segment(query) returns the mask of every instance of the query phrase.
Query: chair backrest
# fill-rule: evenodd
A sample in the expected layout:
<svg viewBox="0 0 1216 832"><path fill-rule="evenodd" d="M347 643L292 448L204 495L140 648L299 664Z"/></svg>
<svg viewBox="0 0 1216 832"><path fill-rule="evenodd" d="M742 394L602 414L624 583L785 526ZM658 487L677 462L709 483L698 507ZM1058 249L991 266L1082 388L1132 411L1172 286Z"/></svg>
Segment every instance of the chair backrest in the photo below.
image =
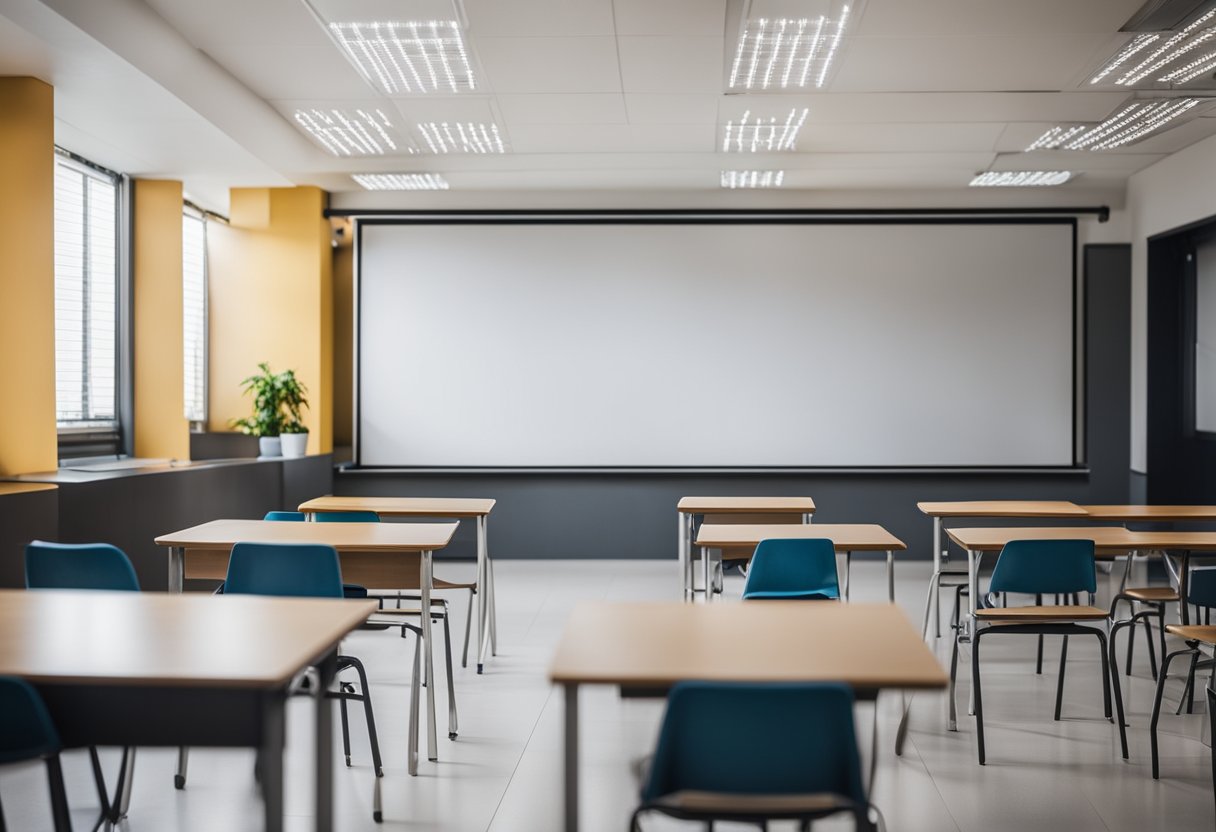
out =
<svg viewBox="0 0 1216 832"><path fill-rule="evenodd" d="M781 597L835 599L839 598L839 591L836 558L833 542L828 539L817 538L813 539L766 539L759 542L749 567L742 598L776 598Z"/></svg>
<svg viewBox="0 0 1216 832"><path fill-rule="evenodd" d="M35 689L25 681L16 677L0 676L0 763L9 763L33 759L58 752L61 746L57 732L43 701Z"/></svg>
<svg viewBox="0 0 1216 832"><path fill-rule="evenodd" d="M343 588L337 552L333 547L321 544L271 543L238 542L233 547L224 584L224 595L245 594L298 597L343 598Z"/></svg>
<svg viewBox="0 0 1216 832"><path fill-rule="evenodd" d="M1089 540L1012 540L1003 547L994 570L989 587L990 592L1007 592L1032 594L1096 592L1094 542Z"/></svg>
<svg viewBox="0 0 1216 832"><path fill-rule="evenodd" d="M867 805L854 727L853 694L847 686L837 683L735 683L683 682L671 688L657 746L641 799L647 802L678 791L704 791L734 794L810 794L829 793L849 798L859 806Z"/></svg>
<svg viewBox="0 0 1216 832"><path fill-rule="evenodd" d="M380 522L380 517L375 511L355 510L350 511L316 512L314 515L316 522Z"/></svg>
<svg viewBox="0 0 1216 832"><path fill-rule="evenodd" d="M1207 567L1192 569L1188 578L1188 603L1202 607L1216 607L1216 568Z"/></svg>
<svg viewBox="0 0 1216 832"><path fill-rule="evenodd" d="M140 591L140 584L130 560L123 551L112 545L103 543L87 544L66 544L34 540L25 547L26 587L33 589L72 589Z"/></svg>
<svg viewBox="0 0 1216 832"><path fill-rule="evenodd" d="M266 513L262 520L266 521L289 522L305 522L306 516L303 512L295 511L271 511Z"/></svg>

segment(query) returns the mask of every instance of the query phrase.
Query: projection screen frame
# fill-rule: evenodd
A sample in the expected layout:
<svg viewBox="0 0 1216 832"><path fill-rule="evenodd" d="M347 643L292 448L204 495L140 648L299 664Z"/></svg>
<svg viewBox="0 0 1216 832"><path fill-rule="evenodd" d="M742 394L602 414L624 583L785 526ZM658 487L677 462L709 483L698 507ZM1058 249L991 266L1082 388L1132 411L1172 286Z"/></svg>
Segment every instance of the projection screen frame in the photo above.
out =
<svg viewBox="0 0 1216 832"><path fill-rule="evenodd" d="M648 473L663 474L797 474L802 473L913 474L917 473L1080 474L1088 472L1085 437L1078 404L1081 379L1078 370L1086 355L1078 314L1078 214L1094 214L1101 223L1109 218L1109 207L1099 207L1032 209L863 209L849 210L789 209L767 210L670 209L520 210L326 210L326 217L345 216L353 219L354 369L352 412L353 469L369 472L524 474ZM360 276L362 256L362 228L366 225L629 225L634 224L677 225L758 224L787 225L1068 225L1071 239L1071 447L1072 465L870 465L833 466L777 465L739 466L706 465L702 466L472 465L363 465L360 439L362 287Z"/></svg>

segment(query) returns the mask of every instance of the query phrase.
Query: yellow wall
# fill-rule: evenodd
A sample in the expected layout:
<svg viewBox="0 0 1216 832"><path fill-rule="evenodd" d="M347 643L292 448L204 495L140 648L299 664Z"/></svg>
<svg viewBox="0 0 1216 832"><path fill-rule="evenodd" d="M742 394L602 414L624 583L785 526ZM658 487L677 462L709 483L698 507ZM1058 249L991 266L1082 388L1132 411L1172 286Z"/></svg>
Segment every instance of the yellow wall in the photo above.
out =
<svg viewBox="0 0 1216 832"><path fill-rule="evenodd" d="M230 226L212 222L208 228L209 289L209 430L231 431L230 420L249 414L252 402L240 390L241 380L257 371L258 362L268 361L275 372L293 368L308 390L309 407L304 420L309 429L308 453L326 453L332 449L333 377L333 258L328 221L322 215L327 201L325 191L312 187L231 190Z"/></svg>
<svg viewBox="0 0 1216 832"><path fill-rule="evenodd" d="M351 244L349 222L342 244L333 250L333 280L334 292L333 315L334 358L333 385L333 440L335 447L350 447L353 442L353 248Z"/></svg>
<svg viewBox="0 0 1216 832"><path fill-rule="evenodd" d="M182 186L180 182L164 180L135 180L134 185L133 282L134 316L134 450L137 457L189 459L189 425L184 415L182 224Z"/></svg>
<svg viewBox="0 0 1216 832"><path fill-rule="evenodd" d="M0 384L0 476L55 469L58 463L55 406L53 218L54 168L53 88L34 78L0 76L0 252Z"/></svg>

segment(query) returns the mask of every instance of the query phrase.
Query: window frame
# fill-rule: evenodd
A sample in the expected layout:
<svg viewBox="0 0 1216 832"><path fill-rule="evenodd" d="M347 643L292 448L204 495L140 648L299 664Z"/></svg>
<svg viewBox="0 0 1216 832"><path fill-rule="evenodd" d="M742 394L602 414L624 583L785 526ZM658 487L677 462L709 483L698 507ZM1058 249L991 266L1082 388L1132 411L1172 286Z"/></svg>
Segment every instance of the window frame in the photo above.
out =
<svg viewBox="0 0 1216 832"><path fill-rule="evenodd" d="M65 465L75 460L130 455L133 451L133 433L131 429L133 414L132 294L130 260L131 209L129 177L106 168L56 145L53 152L56 169L60 165L77 170L84 175L110 179L115 191L115 404L115 416L112 424L104 426L60 424L56 413L59 465Z"/></svg>
<svg viewBox="0 0 1216 832"><path fill-rule="evenodd" d="M209 394L210 323L209 314L209 260L207 247L208 233L208 224L215 216L188 200L183 200L183 217L190 217L199 221L202 226L202 246L203 250L202 267L202 368L200 385L202 389L202 419L189 419L189 414L185 414L188 419L190 432L201 433L206 431L208 422L210 401ZM183 264L183 328L185 311L184 304L184 261ZM185 352L183 343L183 370L185 370Z"/></svg>
<svg viewBox="0 0 1216 832"><path fill-rule="evenodd" d="M1187 250L1183 273L1183 296L1184 312L1180 334L1184 342L1182 372L1184 435L1208 442L1216 442L1216 431L1201 428L1198 423L1199 377L1198 355L1199 347L1199 250L1202 248L1216 252L1216 229L1191 235Z"/></svg>

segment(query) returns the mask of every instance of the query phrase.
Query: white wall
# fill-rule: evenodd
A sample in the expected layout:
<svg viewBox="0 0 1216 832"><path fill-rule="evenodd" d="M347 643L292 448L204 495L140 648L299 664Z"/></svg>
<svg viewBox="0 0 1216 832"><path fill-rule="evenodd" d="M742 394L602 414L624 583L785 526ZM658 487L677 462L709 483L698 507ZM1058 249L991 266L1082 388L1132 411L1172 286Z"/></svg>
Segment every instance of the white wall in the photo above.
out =
<svg viewBox="0 0 1216 832"><path fill-rule="evenodd" d="M1173 154L1132 176L1128 182L1127 201L1132 243L1132 378L1131 451L1132 469L1142 472L1146 470L1147 378L1147 238L1151 236L1216 214L1216 135Z"/></svg>

